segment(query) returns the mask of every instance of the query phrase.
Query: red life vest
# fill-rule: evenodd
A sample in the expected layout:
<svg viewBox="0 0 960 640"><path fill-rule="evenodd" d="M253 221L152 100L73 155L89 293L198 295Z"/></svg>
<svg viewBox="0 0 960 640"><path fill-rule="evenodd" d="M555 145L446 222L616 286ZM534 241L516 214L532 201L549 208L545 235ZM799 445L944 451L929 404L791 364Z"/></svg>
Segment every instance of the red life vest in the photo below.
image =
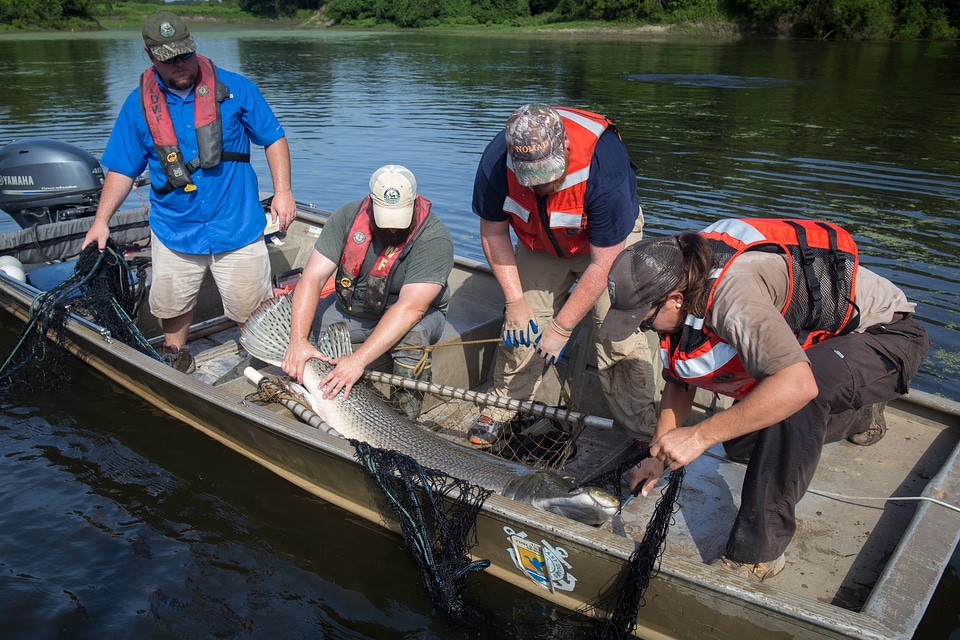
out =
<svg viewBox="0 0 960 640"><path fill-rule="evenodd" d="M570 157L568 169L560 189L546 197L545 208L541 211L537 195L531 188L520 185L513 171L511 157L507 153L507 171L508 193L503 205L503 211L510 215L510 222L520 242L529 249L548 251L561 257L572 257L589 254L588 217L585 211L585 196L594 148L605 130L614 126L605 116L586 111L562 107L554 107L562 118L569 143Z"/></svg>
<svg viewBox="0 0 960 640"><path fill-rule="evenodd" d="M160 89L155 68L149 68L141 76L141 100L144 117L153 140L158 157L167 179L166 184L153 188L162 195L180 187L187 191L196 190L189 175L198 168L208 168L218 165L223 159L236 161L249 162L249 154L222 151L222 125L219 103L228 97L229 89L218 80L215 67L209 59L197 53L198 73L195 81L194 122L200 156L186 162L180 149L164 92Z"/></svg>
<svg viewBox="0 0 960 640"><path fill-rule="evenodd" d="M367 318L380 318L390 302L390 288L397 264L404 259L421 233L431 213L431 201L418 195L415 199L414 212L414 227L401 246L385 246L374 261L369 273L361 277L362 268L373 241L373 223L372 201L369 195L361 202L352 225L348 230L335 281L337 296L344 309L354 315ZM355 309L355 302L359 303Z"/></svg>
<svg viewBox="0 0 960 640"><path fill-rule="evenodd" d="M804 350L827 338L851 331L857 327L859 320L853 303L858 256L856 244L848 232L830 223L802 220L752 219L731 219L718 222L701 231L713 247L717 266L707 288L704 318L713 304L715 291L733 261L747 250L771 251L788 256L789 294L787 304L780 311ZM690 385L741 399L758 384L746 371L735 349L704 326L704 319L690 314L680 332L661 336L661 357L667 374Z"/></svg>

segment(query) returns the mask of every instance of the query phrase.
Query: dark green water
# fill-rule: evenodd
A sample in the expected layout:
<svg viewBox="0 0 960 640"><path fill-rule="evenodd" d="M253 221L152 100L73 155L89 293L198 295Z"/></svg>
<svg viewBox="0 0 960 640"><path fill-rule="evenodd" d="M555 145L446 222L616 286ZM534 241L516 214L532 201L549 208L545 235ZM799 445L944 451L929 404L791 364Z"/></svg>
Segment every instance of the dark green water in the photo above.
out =
<svg viewBox="0 0 960 640"><path fill-rule="evenodd" d="M329 210L364 193L371 171L390 161L408 166L453 233L459 254L483 260L469 196L481 150L516 106L534 99L604 112L617 124L639 168L638 188L650 235L699 228L721 216L826 217L854 231L866 265L897 282L915 302L934 342L915 388L960 399L960 267L960 49L955 43L869 43L595 40L582 38L480 37L429 34L319 33L195 29L202 54L257 81L286 128L293 156L296 199ZM547 621L558 613L531 597L480 576L472 583L472 599L490 612L487 626L473 635L447 626L433 614L401 540L317 500L144 405L77 364L74 381L63 390L0 405L0 511L5 525L0 533L0 628L19 637L306 637L361 638L552 637L549 628L514 621ZM53 137L77 144L99 156L120 105L146 66L138 31L116 33L0 36L0 145L25 137ZM956 557L917 638L960 638L958 566ZM254 165L267 176L263 154L255 149ZM17 334L7 326L4 346Z"/></svg>

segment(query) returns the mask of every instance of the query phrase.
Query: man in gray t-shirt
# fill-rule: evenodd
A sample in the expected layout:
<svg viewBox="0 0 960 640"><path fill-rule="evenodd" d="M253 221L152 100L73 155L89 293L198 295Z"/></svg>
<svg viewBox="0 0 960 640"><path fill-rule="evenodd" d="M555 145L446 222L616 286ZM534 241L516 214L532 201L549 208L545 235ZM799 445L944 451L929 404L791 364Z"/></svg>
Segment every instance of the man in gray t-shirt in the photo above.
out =
<svg viewBox="0 0 960 640"><path fill-rule="evenodd" d="M291 338L282 365L285 372L301 382L306 362L312 358L327 360L314 346L330 324L339 321L347 322L353 343L362 343L351 355L338 359L336 366L321 382L325 398L333 397L343 388L345 397L371 364L388 352L393 360L393 374L425 381L432 380L429 353L421 364L425 350L412 348L435 344L442 334L450 295L447 280L453 268L453 241L448 229L431 211L430 202L418 194L414 175L401 165L385 165L371 175L369 196L340 206L328 220L302 273L294 294L291 326ZM400 410L413 420L419 414L424 394L401 389L396 393ZM334 276L334 294L322 296L324 286Z"/></svg>

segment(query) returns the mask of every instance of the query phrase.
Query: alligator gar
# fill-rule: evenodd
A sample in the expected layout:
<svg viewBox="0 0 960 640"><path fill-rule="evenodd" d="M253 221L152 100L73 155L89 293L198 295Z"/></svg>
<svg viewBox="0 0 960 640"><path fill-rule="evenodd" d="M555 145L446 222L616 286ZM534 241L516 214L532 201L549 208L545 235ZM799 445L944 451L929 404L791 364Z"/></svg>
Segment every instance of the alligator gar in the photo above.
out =
<svg viewBox="0 0 960 640"><path fill-rule="evenodd" d="M342 389L337 396L324 399L318 385L334 365L312 358L305 367L303 382L308 402L315 413L334 431L343 437L365 442L375 448L397 451L413 458L423 467L435 470L490 490L506 497L591 525L604 524L616 513L619 503L615 496L597 487L581 487L574 479L546 470L538 470L457 444L422 427L395 411L364 384L355 385L345 400ZM266 302L246 322L241 335L241 344L253 356L277 367L281 364L289 339L292 294L285 294ZM317 347L327 357L336 358L352 352L348 331L342 322L330 326Z"/></svg>

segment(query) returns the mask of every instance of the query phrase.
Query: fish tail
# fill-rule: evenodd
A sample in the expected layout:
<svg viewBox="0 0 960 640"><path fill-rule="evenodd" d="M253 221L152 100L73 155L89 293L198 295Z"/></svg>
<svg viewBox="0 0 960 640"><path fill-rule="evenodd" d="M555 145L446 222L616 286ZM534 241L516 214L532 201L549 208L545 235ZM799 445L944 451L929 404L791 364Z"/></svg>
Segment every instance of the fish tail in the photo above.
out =
<svg viewBox="0 0 960 640"><path fill-rule="evenodd" d="M241 332L240 343L251 355L272 365L280 366L289 343L292 308L292 293L286 293L265 301L250 315Z"/></svg>

